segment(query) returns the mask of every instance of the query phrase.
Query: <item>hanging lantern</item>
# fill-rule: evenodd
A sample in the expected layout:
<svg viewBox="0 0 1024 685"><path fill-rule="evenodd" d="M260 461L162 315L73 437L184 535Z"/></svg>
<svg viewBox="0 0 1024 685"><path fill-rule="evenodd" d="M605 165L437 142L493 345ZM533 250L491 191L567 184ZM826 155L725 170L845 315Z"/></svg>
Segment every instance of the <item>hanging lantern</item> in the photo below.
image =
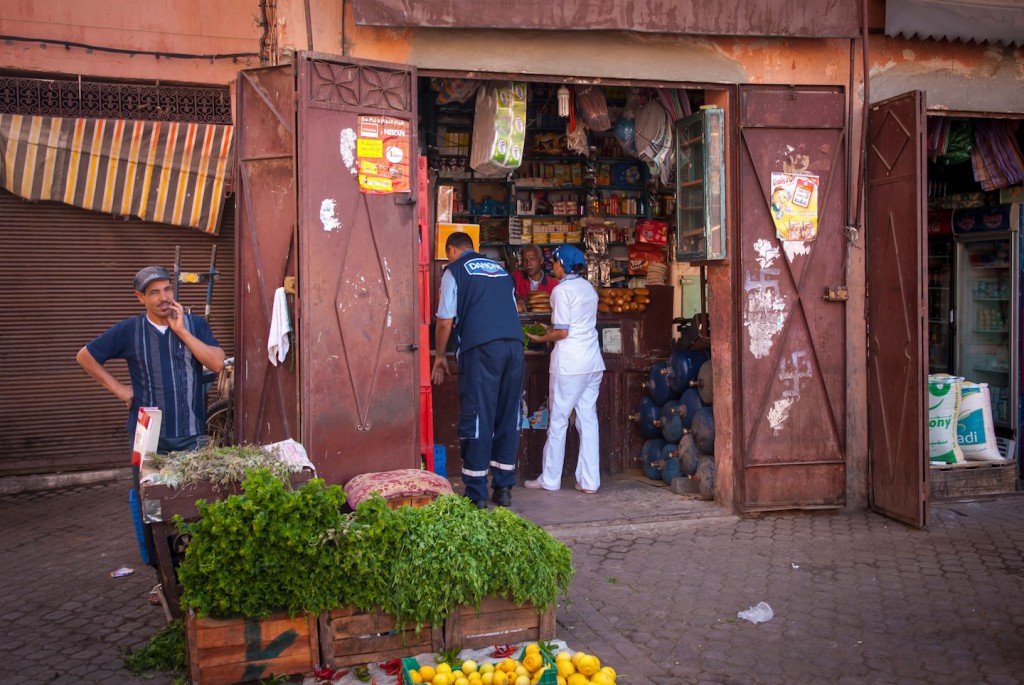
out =
<svg viewBox="0 0 1024 685"><path fill-rule="evenodd" d="M564 84L557 90L558 112L559 116L565 118L569 116L569 103L570 93L568 88Z"/></svg>

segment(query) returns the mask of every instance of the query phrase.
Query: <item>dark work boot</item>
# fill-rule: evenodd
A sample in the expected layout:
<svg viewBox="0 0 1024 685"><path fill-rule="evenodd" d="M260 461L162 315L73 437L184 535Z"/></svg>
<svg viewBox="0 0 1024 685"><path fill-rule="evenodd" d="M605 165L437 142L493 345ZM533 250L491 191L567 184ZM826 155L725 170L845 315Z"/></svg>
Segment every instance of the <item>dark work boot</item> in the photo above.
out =
<svg viewBox="0 0 1024 685"><path fill-rule="evenodd" d="M507 507L511 504L511 487L495 487L493 493L491 500L498 506Z"/></svg>
<svg viewBox="0 0 1024 685"><path fill-rule="evenodd" d="M463 495L468 499L479 509L486 509L488 505L487 505L486 501L481 500L477 501L470 499L468 495Z"/></svg>

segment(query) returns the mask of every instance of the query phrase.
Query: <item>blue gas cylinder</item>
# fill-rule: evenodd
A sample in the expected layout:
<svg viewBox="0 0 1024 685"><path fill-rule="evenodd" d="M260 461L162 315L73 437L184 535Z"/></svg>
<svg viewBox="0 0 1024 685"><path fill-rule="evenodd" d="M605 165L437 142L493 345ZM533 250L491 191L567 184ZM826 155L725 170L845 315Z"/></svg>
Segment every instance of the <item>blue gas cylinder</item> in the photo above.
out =
<svg viewBox="0 0 1024 685"><path fill-rule="evenodd" d="M673 443L678 443L682 436L684 428L681 413L682 413L680 400L670 400L661 407L660 426L662 433L662 437L667 441Z"/></svg>
<svg viewBox="0 0 1024 685"><path fill-rule="evenodd" d="M645 442L641 450L641 461L645 475L652 480L659 480L661 477L661 470L660 465L662 448L666 445L665 441L659 438L653 438Z"/></svg>
<svg viewBox="0 0 1024 685"><path fill-rule="evenodd" d="M697 379L701 365L710 359L710 354L708 350L685 350L679 349L670 355L668 365L668 383L671 389L677 396L690 387L691 382Z"/></svg>
<svg viewBox="0 0 1024 685"><path fill-rule="evenodd" d="M679 396L679 393L675 392L669 387L668 380L668 366L666 362L656 362L652 367L649 374L649 379L646 385L648 392L657 405L662 405L666 402Z"/></svg>
<svg viewBox="0 0 1024 685"><path fill-rule="evenodd" d="M713 408L705 406L700 408L693 417L692 426L692 431L695 444L702 454L714 454L715 426Z"/></svg>
<svg viewBox="0 0 1024 685"><path fill-rule="evenodd" d="M700 408L704 406L697 389L693 388L688 388L682 395L680 399L680 414L684 429L690 430L691 428L693 419Z"/></svg>
<svg viewBox="0 0 1024 685"><path fill-rule="evenodd" d="M635 421L640 432L645 438L657 438L661 437L661 429L656 423L661 414L661 407L650 397L645 396L638 403L629 418Z"/></svg>

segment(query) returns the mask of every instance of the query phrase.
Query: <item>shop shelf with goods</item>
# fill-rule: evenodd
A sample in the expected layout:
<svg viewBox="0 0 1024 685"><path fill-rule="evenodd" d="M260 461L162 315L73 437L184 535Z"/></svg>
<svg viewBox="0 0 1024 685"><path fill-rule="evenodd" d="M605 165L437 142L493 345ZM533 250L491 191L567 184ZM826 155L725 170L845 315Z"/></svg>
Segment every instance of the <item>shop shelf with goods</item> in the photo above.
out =
<svg viewBox="0 0 1024 685"><path fill-rule="evenodd" d="M510 185L502 179L484 178L471 178L458 180L438 178L439 198L444 198L444 188L451 188L450 213L453 223L475 223L474 219L481 217L507 217L512 214L510 202ZM439 219L445 214L439 209ZM441 201L440 205L447 205Z"/></svg>
<svg viewBox="0 0 1024 685"><path fill-rule="evenodd" d="M597 157L596 162L596 193L600 204L598 214L606 216L647 216L646 186L648 179L648 167L640 159L624 157Z"/></svg>

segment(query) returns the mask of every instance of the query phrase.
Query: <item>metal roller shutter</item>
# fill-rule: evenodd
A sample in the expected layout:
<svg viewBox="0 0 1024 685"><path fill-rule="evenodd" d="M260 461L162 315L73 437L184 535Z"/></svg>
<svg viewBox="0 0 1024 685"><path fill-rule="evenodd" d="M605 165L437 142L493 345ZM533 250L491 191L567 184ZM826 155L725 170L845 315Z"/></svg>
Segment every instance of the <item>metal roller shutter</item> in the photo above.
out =
<svg viewBox="0 0 1024 685"><path fill-rule="evenodd" d="M81 347L115 322L143 311L131 288L132 275L144 265L155 264L173 268L175 245L181 246L183 271L206 271L212 246L217 244L217 268L221 275L212 292L211 328L229 357L234 354L234 202L226 203L219 236L211 236L192 229L114 217L57 203L30 203L0 189L0 476L91 470L130 465L130 445L124 429L126 409L82 370L74 358ZM207 294L204 285L182 285L180 301L201 315ZM116 359L106 366L125 383L129 382L125 362Z"/></svg>

